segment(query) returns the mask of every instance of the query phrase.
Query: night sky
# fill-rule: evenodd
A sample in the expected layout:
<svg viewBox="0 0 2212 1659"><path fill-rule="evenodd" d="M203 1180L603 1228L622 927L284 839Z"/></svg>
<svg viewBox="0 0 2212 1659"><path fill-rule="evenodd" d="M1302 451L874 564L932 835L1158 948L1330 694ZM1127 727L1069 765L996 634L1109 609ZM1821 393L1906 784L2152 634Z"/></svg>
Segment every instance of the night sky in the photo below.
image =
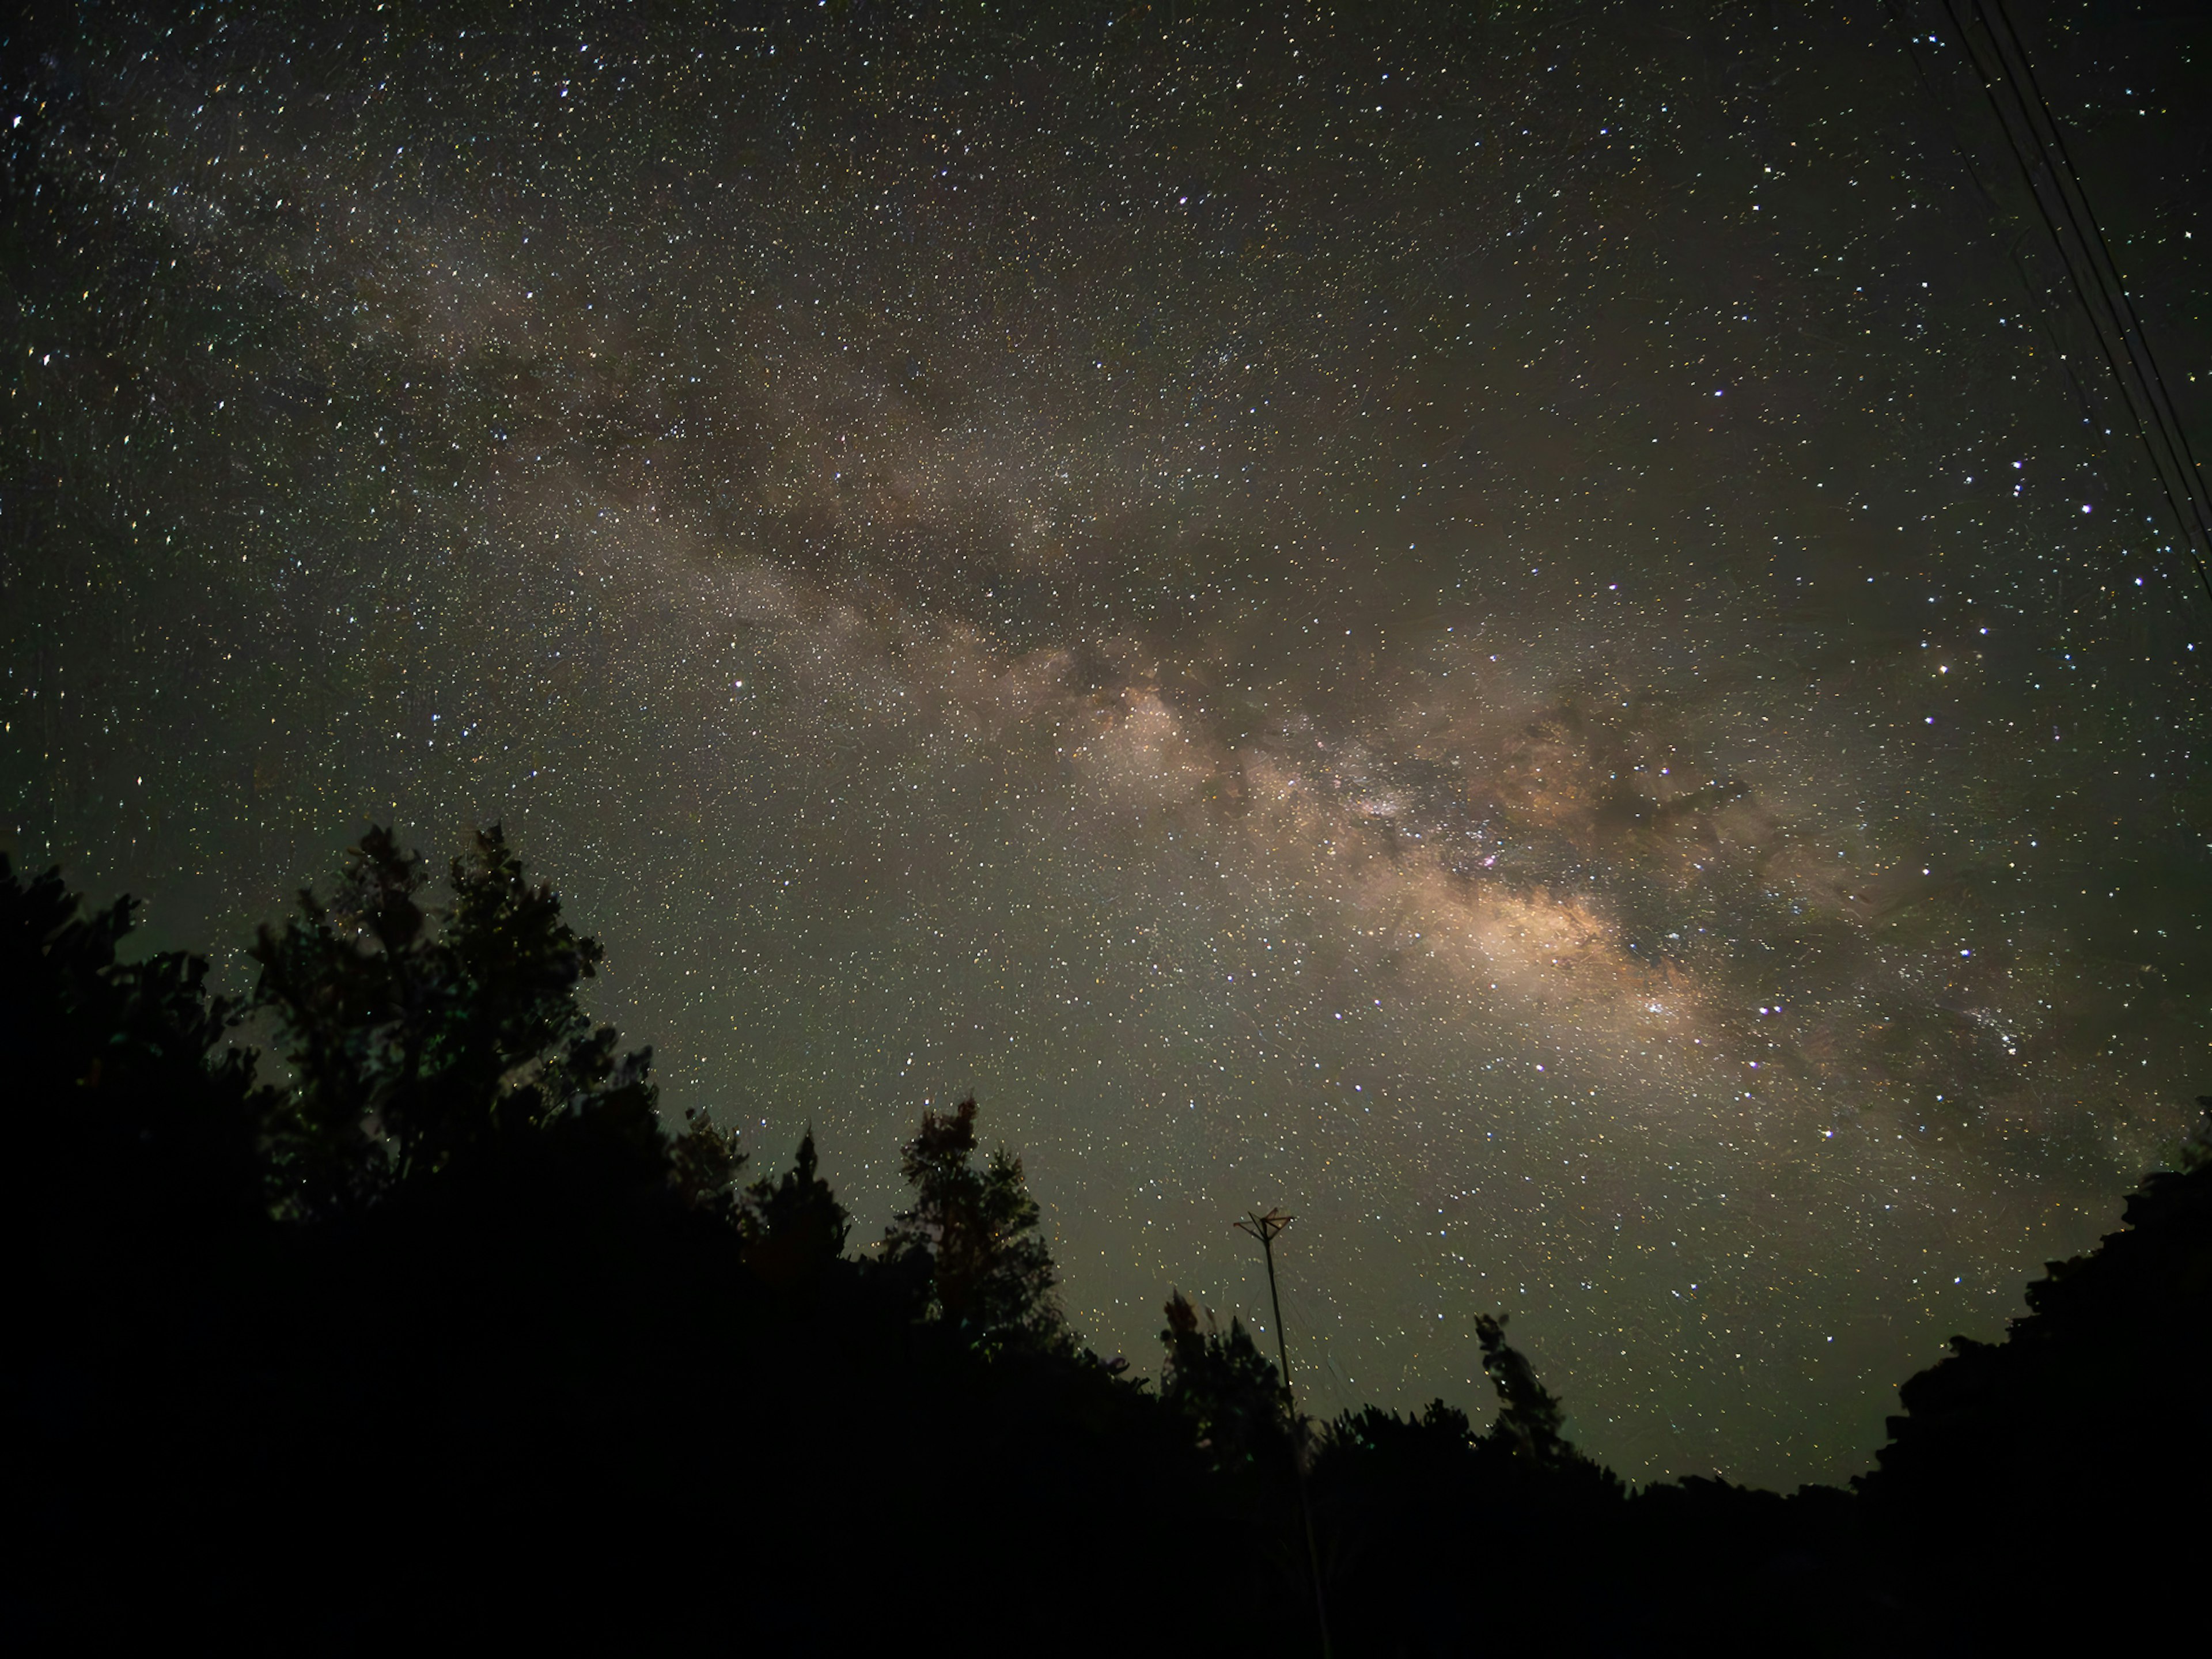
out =
<svg viewBox="0 0 2212 1659"><path fill-rule="evenodd" d="M243 945L374 817L441 860L496 818L610 952L594 1006L654 1051L666 1110L708 1107L774 1170L811 1121L831 1179L875 1237L919 1111L975 1093L1044 1205L1078 1330L1151 1371L1170 1286L1273 1330L1242 1210L1279 1204L1292 1358L1310 1405L1486 1403L1473 1316L1504 1310L1586 1447L1635 1480L1695 1471L1785 1486L1868 1468L1899 1382L1956 1331L1994 1340L2040 1262L2091 1243L2212 1085L2202 595L1941 5L908 6L702 6L79 8L1 46L0 847L98 896L143 895L150 943L204 949L244 989ZM2212 13L2096 4L2018 12L2200 452L2212 422L2204 199Z"/></svg>

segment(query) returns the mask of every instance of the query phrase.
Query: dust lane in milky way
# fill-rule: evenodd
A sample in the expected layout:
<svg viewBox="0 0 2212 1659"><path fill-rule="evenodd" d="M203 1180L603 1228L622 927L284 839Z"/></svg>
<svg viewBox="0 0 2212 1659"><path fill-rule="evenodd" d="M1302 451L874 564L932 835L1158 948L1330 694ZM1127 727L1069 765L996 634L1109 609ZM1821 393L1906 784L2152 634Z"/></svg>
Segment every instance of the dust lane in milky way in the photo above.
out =
<svg viewBox="0 0 2212 1659"><path fill-rule="evenodd" d="M896 1199L896 1151L921 1105L975 1092L1046 1205L1078 1326L1148 1367L1168 1286L1267 1323L1256 1262L1228 1220L1253 1202L1290 1209L1285 1303L1313 1404L1484 1402L1472 1317L1507 1310L1590 1448L1627 1474L1833 1480L1868 1464L1895 1385L1955 1330L1993 1337L2036 1263L2094 1239L2206 1078L2196 607L2063 291L1941 22L1637 5L1472 22L1464 9L343 9L309 24L246 10L116 12L6 58L7 313L4 844L94 892L139 891L161 942L237 949L373 817L437 854L497 817L611 951L602 1010L655 1052L667 1108L709 1107L773 1164L810 1120L865 1235ZM2173 98L2205 26L2122 24L2063 8L2022 16L2170 361L2207 361L2189 168L2208 120Z"/></svg>

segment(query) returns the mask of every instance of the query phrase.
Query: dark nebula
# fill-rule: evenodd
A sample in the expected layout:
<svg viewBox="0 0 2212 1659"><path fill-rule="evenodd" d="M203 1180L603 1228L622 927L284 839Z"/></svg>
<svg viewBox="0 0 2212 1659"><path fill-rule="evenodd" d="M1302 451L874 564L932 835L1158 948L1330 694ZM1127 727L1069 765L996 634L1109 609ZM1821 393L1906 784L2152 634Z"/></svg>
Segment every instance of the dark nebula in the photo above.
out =
<svg viewBox="0 0 2212 1659"><path fill-rule="evenodd" d="M0 416L0 845L95 895L144 894L154 937L228 961L372 819L440 856L495 819L609 950L600 1011L655 1051L666 1108L707 1107L778 1164L811 1120L830 1178L874 1235L920 1109L975 1093L1045 1203L1077 1328L1148 1369L1170 1285L1268 1325L1257 1259L1231 1217L1279 1204L1291 1353L1316 1406L1482 1400L1475 1316L1505 1310L1593 1454L1638 1479L1693 1469L1781 1485L1866 1468L1895 1390L1954 1331L1995 1338L2037 1263L2087 1246L2209 1083L2201 592L1940 6L691 6L86 8L0 46L7 393ZM2201 434L2212 349L2198 228L2212 17L2073 4L2020 12L2182 409Z"/></svg>

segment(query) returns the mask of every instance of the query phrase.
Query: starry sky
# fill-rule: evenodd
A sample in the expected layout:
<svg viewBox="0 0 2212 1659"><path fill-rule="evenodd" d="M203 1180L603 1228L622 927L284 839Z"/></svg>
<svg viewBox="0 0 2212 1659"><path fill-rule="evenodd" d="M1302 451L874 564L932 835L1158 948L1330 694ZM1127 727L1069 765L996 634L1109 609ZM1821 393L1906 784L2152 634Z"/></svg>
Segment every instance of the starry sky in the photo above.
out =
<svg viewBox="0 0 2212 1659"><path fill-rule="evenodd" d="M2211 1085L2201 594L1942 5L664 4L82 7L1 45L0 847L99 896L143 895L150 943L206 949L239 989L250 932L374 818L440 858L497 818L610 953L594 1006L655 1052L667 1110L707 1108L777 1168L807 1122L868 1238L897 1198L896 1149L923 1108L975 1093L1043 1202L1078 1329L1151 1370L1169 1287L1270 1327L1246 1207L1295 1212L1279 1253L1294 1367L1309 1405L1486 1403L1473 1316L1504 1310L1587 1446L1635 1480L1693 1471L1784 1486L1868 1468L1895 1389L1955 1331L1995 1339L2040 1262L2091 1243ZM2081 3L2016 9L2182 409L2206 433L2204 12Z"/></svg>

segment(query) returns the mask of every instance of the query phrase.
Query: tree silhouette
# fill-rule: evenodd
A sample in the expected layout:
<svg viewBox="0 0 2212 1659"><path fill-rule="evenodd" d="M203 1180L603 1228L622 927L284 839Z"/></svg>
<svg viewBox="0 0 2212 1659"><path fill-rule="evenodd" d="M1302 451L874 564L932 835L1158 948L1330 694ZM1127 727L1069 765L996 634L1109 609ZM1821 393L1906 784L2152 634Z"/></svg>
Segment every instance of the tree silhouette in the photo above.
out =
<svg viewBox="0 0 2212 1659"><path fill-rule="evenodd" d="M276 1097L254 1082L252 1054L226 1045L240 1017L234 1003L207 994L204 958L167 952L133 963L118 957L136 908L127 896L90 914L53 871L23 883L0 854L0 1086L9 1144L0 1161L0 1234L32 1305L12 1316L52 1335L100 1326L127 1339L132 1321L168 1322L212 1290L207 1252L240 1249L266 1220L261 1139Z"/></svg>
<svg viewBox="0 0 2212 1659"><path fill-rule="evenodd" d="M2201 1440L2203 1381L2212 1368L2212 1118L2181 1146L2179 1170L2149 1173L2126 1201L2123 1226L2087 1255L2046 1264L2046 1275L2026 1288L2027 1312L1997 1344L1954 1336L1951 1356L1905 1382L1877 1472L1856 1482L1897 1550L1899 1566L1925 1606L1949 1612L1959 1640L2076 1633L2123 1615L2122 1585L2181 1584L2199 1570L2211 1538L2189 1468ZM2045 1595L2026 1601L2012 1592L2027 1563L2044 1563Z"/></svg>
<svg viewBox="0 0 2212 1659"><path fill-rule="evenodd" d="M815 1139L809 1125L798 1147L793 1168L774 1182L764 1177L747 1188L745 1225L748 1234L747 1264L761 1279L780 1289L794 1290L816 1285L832 1263L841 1260L851 1226L851 1217L818 1173Z"/></svg>
<svg viewBox="0 0 2212 1659"><path fill-rule="evenodd" d="M733 1227L743 1227L743 1200L736 1182L750 1156L740 1149L736 1132L720 1130L705 1111L691 1108L685 1112L685 1129L672 1139L669 1148L670 1184L686 1207L711 1215Z"/></svg>
<svg viewBox="0 0 2212 1659"><path fill-rule="evenodd" d="M308 1217L355 1210L396 1185L487 1159L502 1145L582 1124L580 1134L609 1152L622 1147L640 1168L665 1157L649 1082L650 1049L617 1054L614 1028L592 1025L576 1000L579 984L596 973L602 947L568 927L550 887L530 884L497 825L478 833L473 855L451 862L452 906L438 914L422 908L421 858L401 854L390 829L373 828L345 856L338 895L327 904L304 889L298 915L280 931L263 927L251 954L261 969L255 1004L271 1012L295 1081L275 1146L287 1212Z"/></svg>
<svg viewBox="0 0 2212 1659"><path fill-rule="evenodd" d="M1292 1425L1279 1374L1235 1316L1225 1335L1208 1311L1201 1330L1200 1312L1177 1291L1164 1307L1168 1322L1160 1337L1167 1351L1161 1383L1162 1402L1188 1422L1199 1446L1217 1471L1243 1470L1283 1461L1292 1443Z"/></svg>
<svg viewBox="0 0 2212 1659"><path fill-rule="evenodd" d="M976 1103L969 1097L948 1115L925 1110L919 1134L902 1149L902 1170L915 1192L914 1206L897 1214L885 1234L884 1257L894 1268L926 1261L929 1269L926 1316L958 1330L975 1346L989 1352L1011 1346L1051 1346L1065 1335L1053 1294L1057 1275L1047 1243L1037 1231L1042 1212L1024 1185L1021 1164L1001 1146L981 1169L975 1165Z"/></svg>
<svg viewBox="0 0 2212 1659"><path fill-rule="evenodd" d="M1497 1394L1500 1407L1490 1434L1515 1455L1547 1470L1565 1466L1577 1455L1563 1435L1564 1411L1559 1401L1541 1383L1526 1357L1504 1340L1505 1316L1478 1315L1475 1322L1485 1370Z"/></svg>
<svg viewBox="0 0 2212 1659"><path fill-rule="evenodd" d="M376 829L348 854L337 893L258 937L258 1006L273 1016L290 1083L264 1088L197 957L126 958L131 902L90 912L52 873L24 883L0 861L0 1080L11 1140L0 1166L0 1232L27 1286L0 1355L9 1484L35 1505L37 1542L17 1565L35 1632L77 1631L82 1608L120 1609L94 1636L234 1627L249 1607L321 1645L386 1646L457 1629L691 1639L726 1625L724 1593L697 1574L664 1583L656 1540L707 1539L789 1591L766 1613L778 1642L819 1645L811 1607L848 1603L869 1640L910 1640L912 1612L943 1594L943 1553L823 1551L856 1499L890 1511L921 1492L943 1537L992 1540L998 1608L1031 1623L1117 1606L1125 1629L1303 1644L1308 1554L1290 1521L1303 1469L1332 1624L1346 1652L1463 1652L1470 1637L1568 1650L1899 1651L1907 1626L1968 1648L2080 1633L2150 1585L2186 1586L2203 1553L2191 1458L2212 1349L2212 1118L2128 1202L2125 1226L2087 1256L2051 1265L2002 1343L1969 1342L1905 1385L1891 1445L1858 1495L1810 1487L1789 1498L1692 1476L1626 1498L1620 1480L1568 1441L1564 1407L1494 1316L1474 1322L1498 1418L1479 1434L1458 1408L1347 1411L1309 1443L1251 1334L1170 1297L1157 1393L1083 1349L1061 1318L1039 1210L1009 1152L978 1156L975 1102L924 1116L901 1162L913 1192L877 1263L843 1257L851 1227L806 1131L788 1170L742 1185L745 1152L702 1111L666 1134L640 1051L585 1017L578 994L601 958L492 829L450 867L450 902L427 906L422 863ZM400 1540L374 1598L338 1535Z"/></svg>

